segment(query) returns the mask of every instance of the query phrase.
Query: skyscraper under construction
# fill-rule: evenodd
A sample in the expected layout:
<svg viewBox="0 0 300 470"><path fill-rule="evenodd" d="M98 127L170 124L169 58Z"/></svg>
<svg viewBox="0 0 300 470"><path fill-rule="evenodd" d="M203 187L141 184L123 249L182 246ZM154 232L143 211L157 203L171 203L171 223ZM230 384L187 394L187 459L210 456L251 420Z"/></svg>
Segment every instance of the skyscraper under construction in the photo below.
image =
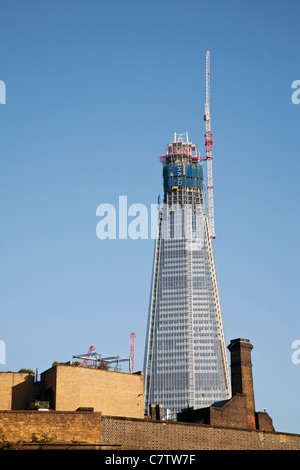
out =
<svg viewBox="0 0 300 470"><path fill-rule="evenodd" d="M201 408L230 397L230 382L226 348L213 249L214 229L213 217L211 136L209 102L209 53L207 53L206 98L205 112L206 130L206 155L202 160L195 145L189 142L188 134L174 134L173 142L167 146L167 154L162 158L164 193L163 203L159 208L158 232L156 237L144 363L145 389L145 413L149 414L149 404L162 404L165 419L176 418L176 413L187 407ZM207 192L204 184L203 161L207 162L208 183Z"/></svg>

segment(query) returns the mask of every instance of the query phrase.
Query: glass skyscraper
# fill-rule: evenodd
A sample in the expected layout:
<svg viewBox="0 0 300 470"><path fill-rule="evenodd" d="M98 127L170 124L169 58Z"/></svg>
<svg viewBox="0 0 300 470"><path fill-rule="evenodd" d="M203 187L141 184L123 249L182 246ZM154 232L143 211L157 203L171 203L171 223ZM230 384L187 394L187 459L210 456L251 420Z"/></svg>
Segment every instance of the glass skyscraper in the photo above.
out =
<svg viewBox="0 0 300 470"><path fill-rule="evenodd" d="M164 193L163 203L159 208L159 216L155 248L144 363L145 389L145 414L149 414L149 404L162 404L165 419L176 419L176 413L187 407L201 408L230 397L230 382L226 348L212 243L206 210L203 168L195 145L188 141L188 134L174 134L174 141L167 146L167 154L162 158Z"/></svg>

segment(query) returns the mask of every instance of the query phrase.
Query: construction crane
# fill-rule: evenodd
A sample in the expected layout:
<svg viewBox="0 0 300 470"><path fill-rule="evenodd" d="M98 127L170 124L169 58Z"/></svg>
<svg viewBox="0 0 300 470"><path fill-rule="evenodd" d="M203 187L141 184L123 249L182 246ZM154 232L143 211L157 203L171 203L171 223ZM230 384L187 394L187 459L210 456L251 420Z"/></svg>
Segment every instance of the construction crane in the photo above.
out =
<svg viewBox="0 0 300 470"><path fill-rule="evenodd" d="M131 340L130 349L130 372L133 373L134 373L134 355L135 351L134 344L134 340L136 337L136 335L133 331L130 335Z"/></svg>
<svg viewBox="0 0 300 470"><path fill-rule="evenodd" d="M208 208L208 214L210 233L210 237L214 239L215 238L214 217L213 185L212 156L212 144L213 144L211 128L210 101L210 53L211 52L207 51L206 56L206 98L204 119L206 123L205 142L206 149L207 169L207 186Z"/></svg>
<svg viewBox="0 0 300 470"><path fill-rule="evenodd" d="M94 352L95 348L94 346L90 346L89 350L87 354L87 358L89 358L92 352L93 350ZM86 359L83 362L84 366L87 366L89 361L90 360Z"/></svg>

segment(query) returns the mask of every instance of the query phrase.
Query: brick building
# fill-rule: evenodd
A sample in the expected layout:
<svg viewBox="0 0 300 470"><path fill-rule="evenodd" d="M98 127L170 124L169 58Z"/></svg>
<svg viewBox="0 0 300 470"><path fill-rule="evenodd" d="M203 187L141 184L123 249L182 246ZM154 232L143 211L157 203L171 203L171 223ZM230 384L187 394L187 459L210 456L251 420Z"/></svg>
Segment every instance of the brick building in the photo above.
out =
<svg viewBox="0 0 300 470"><path fill-rule="evenodd" d="M133 374L113 371L67 365L56 365L41 374L41 391L39 397L41 400L49 402L50 408L56 411L75 411L80 408L90 408L101 413L106 415L121 416L140 418L144 418L143 399L143 372L138 372Z"/></svg>
<svg viewBox="0 0 300 470"><path fill-rule="evenodd" d="M239 339L232 340L228 348L231 354L231 376L232 398L227 400L214 403L209 407L199 409L189 408L183 410L177 416L177 420L181 422L190 422L220 426L232 427L264 431L274 431L272 420L266 412L259 412L255 411L255 405L253 381L251 355L251 351L253 347L248 339Z"/></svg>
<svg viewBox="0 0 300 470"><path fill-rule="evenodd" d="M29 409L31 403L35 397L34 376L33 374L18 372L0 372L0 410L24 410Z"/></svg>

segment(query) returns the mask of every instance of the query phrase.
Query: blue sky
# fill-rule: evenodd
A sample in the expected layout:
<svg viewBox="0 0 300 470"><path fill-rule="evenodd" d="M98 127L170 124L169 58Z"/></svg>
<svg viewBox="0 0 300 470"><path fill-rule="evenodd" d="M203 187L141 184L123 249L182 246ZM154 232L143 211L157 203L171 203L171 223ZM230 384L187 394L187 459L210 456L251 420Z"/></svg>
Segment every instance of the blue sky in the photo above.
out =
<svg viewBox="0 0 300 470"><path fill-rule="evenodd" d="M96 208L103 203L118 205L119 195L127 195L129 205L140 202L150 208L161 192L162 166L157 157L163 154L174 133L188 131L190 139L204 155L205 53L211 51L211 103L214 164L215 227L217 236L214 245L226 340L241 337L249 338L254 346L252 354L256 410L267 409L277 430L300 433L300 407L298 398L300 366L292 363L292 343L300 338L299 303L299 106L291 102L291 83L299 78L299 2L291 0L232 1L168 0L6 1L0 3L0 79L6 83L6 105L0 105L0 179L1 247L0 338L6 344L6 362L0 369L16 371L23 367L45 371L55 361L67 361L94 345L98 352L129 357L131 331L135 332L135 370L142 370L154 244L154 240L99 240L96 235Z"/></svg>

